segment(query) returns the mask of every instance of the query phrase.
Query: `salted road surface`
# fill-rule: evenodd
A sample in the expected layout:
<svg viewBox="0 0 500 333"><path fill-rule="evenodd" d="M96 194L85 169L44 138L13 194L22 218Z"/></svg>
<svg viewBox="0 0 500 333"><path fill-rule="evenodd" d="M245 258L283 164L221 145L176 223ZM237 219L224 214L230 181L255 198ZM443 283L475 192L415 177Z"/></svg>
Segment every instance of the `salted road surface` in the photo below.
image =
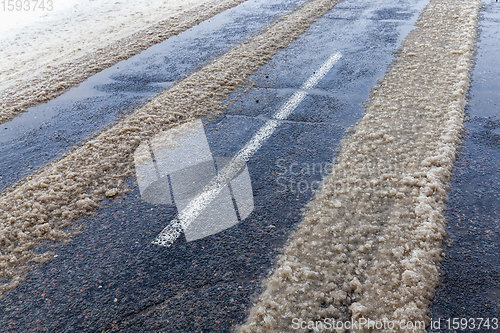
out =
<svg viewBox="0 0 500 333"><path fill-rule="evenodd" d="M226 98L229 104L224 113L190 122L180 131L164 131L139 145L134 155L135 175L126 179L130 191L104 201L94 215L79 218L74 224L79 230L68 243L41 243L35 252L53 251L53 258L46 263L33 265L17 288L4 292L0 304L0 332L146 331L184 332L189 331L228 331L243 323L262 282L274 265L277 255L301 219L301 211L312 198L321 181L328 173L347 130L364 116L363 103L369 100L370 90L385 73L402 41L411 30L428 1L393 0L364 2L345 0L340 2L314 23L297 39L279 52L250 78L251 86L239 89ZM74 146L145 104L152 97L259 32L280 16L297 9L304 1L280 0L267 1L249 0L96 75L49 103L38 106L2 126L0 134L0 186L2 190L62 156ZM211 181L269 124L277 124L253 150L250 158L238 160L229 181L218 185L219 192L204 204L204 212L168 242L155 242L161 234ZM478 282L478 289L488 290L491 309L498 309L498 292L493 285L499 274L490 263L498 260L498 252L493 247L482 249L490 255L487 266L493 268L492 280ZM453 305L442 300L457 292L455 282L447 282L449 292L439 292L432 312L443 317L453 314ZM457 264L445 260L445 270L456 273ZM469 205L452 199L455 209L468 210ZM275 116L283 109L289 110L286 119ZM479 92L486 83L474 81ZM498 119L492 119L488 128L498 125ZM303 86L315 77L314 86ZM495 11L492 3L485 11ZM497 149L494 139L489 149ZM474 175L481 171L469 170Z"/></svg>

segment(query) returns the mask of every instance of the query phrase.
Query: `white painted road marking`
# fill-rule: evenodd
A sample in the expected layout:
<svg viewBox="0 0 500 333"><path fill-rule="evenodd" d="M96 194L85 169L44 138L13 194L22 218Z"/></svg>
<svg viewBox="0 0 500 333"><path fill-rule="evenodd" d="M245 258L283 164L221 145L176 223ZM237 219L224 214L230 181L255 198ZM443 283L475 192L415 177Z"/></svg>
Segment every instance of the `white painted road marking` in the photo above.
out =
<svg viewBox="0 0 500 333"><path fill-rule="evenodd" d="M308 90L313 89L338 61L342 56L339 51L330 57L302 86L280 109L272 118L265 123L252 138L236 155L227 166L222 169L219 174L206 185L202 193L195 197L161 233L156 238L152 243L159 246L170 247L181 234L183 230L189 226L221 191L238 173L238 172L245 164L276 130L280 124L280 120L286 120L305 98L308 94Z"/></svg>

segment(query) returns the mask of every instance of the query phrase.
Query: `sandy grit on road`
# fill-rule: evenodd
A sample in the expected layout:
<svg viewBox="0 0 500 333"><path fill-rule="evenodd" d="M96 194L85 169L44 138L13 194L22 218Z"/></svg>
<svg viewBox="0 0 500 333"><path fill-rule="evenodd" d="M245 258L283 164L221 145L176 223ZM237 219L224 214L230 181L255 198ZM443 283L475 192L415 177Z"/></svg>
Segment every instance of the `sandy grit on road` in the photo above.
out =
<svg viewBox="0 0 500 333"><path fill-rule="evenodd" d="M441 244L445 231L444 208L448 183L460 139L475 43L480 0L431 0L417 22L417 28L407 36L396 61L373 91L365 115L343 142L332 173L325 178L320 190L304 212L303 220L283 251L260 296L252 308L245 324L240 328L240 332L285 332L292 328L294 317L310 322L332 317L340 322L355 321L361 317L382 321L413 322L422 321L429 323L429 306L439 279L438 269L441 258ZM401 331L397 325L389 331ZM371 331L365 327L354 331Z"/></svg>
<svg viewBox="0 0 500 333"><path fill-rule="evenodd" d="M9 32L2 32L0 39L0 56L3 60L0 64L0 123L4 123L30 107L54 98L73 86L82 82L90 76L138 53L155 44L190 28L222 11L240 4L246 0L193 0L173 1L149 0L139 3L129 0L122 1L106 0L97 2L88 0L77 0L75 5L41 21Z"/></svg>
<svg viewBox="0 0 500 333"><path fill-rule="evenodd" d="M151 100L143 107L113 126L33 175L29 176L12 188L4 192L0 198L0 292L17 286L32 263L51 259L51 253L34 253L33 248L42 241L69 239L71 235L63 231L75 218L95 210L101 201L124 190L124 179L134 176L134 152L141 143L159 133L182 123L211 114L223 112L227 106L226 96L243 85L252 74L269 61L279 50L284 48L305 32L314 21L329 11L338 2L330 0L312 0L273 23L259 34L251 38Z"/></svg>

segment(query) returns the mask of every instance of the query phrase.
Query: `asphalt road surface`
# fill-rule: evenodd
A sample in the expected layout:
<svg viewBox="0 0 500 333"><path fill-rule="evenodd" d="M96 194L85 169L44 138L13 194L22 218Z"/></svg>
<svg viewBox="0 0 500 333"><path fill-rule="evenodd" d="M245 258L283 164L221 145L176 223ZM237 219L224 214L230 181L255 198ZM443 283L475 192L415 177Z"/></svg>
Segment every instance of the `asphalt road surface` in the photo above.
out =
<svg viewBox="0 0 500 333"><path fill-rule="evenodd" d="M0 332L151 332L228 332L245 320L247 312L288 237L301 220L301 210L312 199L320 181L328 172L348 128L361 119L372 88L385 73L402 41L412 29L427 1L393 0L358 1L344 0L317 21L299 38L277 54L251 78L252 86L248 89L240 89L226 99L231 102L224 114L202 118L190 131L174 133L178 146L144 143L148 163L136 163L137 177L126 179L131 191L105 201L95 214L77 219L78 231L68 243L43 243L36 251L51 249L55 254L53 260L32 266L23 282L0 299ZM290 0L249 0L96 75L50 102L35 107L0 127L0 191L67 153L73 147L145 103L153 96L265 28L273 21L305 2ZM468 109L469 120L460 157L456 164L447 211L449 246L445 246L442 281L431 309L433 318L474 317L499 317L499 227L498 223L500 138L497 50L500 6L489 1L482 10L478 46ZM215 204L210 204L205 218L220 224L217 230L195 225L166 248L152 243L193 196L192 184L205 184L250 142L277 112L283 108L332 55L338 55L330 67L273 132L263 140L245 165L240 167ZM147 197L146 189L155 180L155 167L170 175L162 180L168 190L161 192L162 199ZM205 149L193 156L188 140L199 140ZM199 164L200 155L206 157L207 164Z"/></svg>
<svg viewBox="0 0 500 333"><path fill-rule="evenodd" d="M444 248L446 256L442 265L442 281L431 309L434 318L461 318L476 317L492 318L498 315L500 308L500 277L499 273L500 261L500 231L498 222L500 197L499 196L500 125L498 111L500 100L498 80L494 79L499 75L499 70L495 63L495 54L500 44L495 32L500 22L500 8L497 3L485 3L480 21L480 34L474 70L472 74L472 82L467 113L470 119L466 124L465 136L459 159L456 163L447 212L449 245Z"/></svg>

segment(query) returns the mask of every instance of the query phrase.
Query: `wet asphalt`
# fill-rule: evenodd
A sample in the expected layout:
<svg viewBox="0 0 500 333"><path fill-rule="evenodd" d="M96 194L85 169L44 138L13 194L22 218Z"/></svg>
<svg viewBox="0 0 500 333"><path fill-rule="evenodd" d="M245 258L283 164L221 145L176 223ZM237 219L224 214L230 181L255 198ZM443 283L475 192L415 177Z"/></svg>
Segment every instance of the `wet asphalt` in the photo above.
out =
<svg viewBox="0 0 500 333"><path fill-rule="evenodd" d="M56 255L50 262L33 267L23 284L0 299L0 332L73 332L120 331L211 332L229 331L244 320L253 297L259 292L260 284L272 267L277 254L300 219L300 211L311 198L318 182L324 176L347 129L363 116L363 102L368 101L370 89L384 74L402 40L411 29L427 1L391 0L367 1L344 0L314 24L302 37L280 52L251 78L256 84L248 91L239 91L228 98L234 101L224 115L203 119L204 133L213 156L231 158L282 104L308 79L332 53L341 52L343 57L247 164L251 181L253 208L250 216L231 228L200 240L188 242L181 236L170 249L150 244L178 212L174 205L152 205L143 201L135 179L129 179L131 192L103 203L96 216L82 218L77 223L82 230L67 244L44 244L39 251L50 248ZM142 104L154 94L262 28L272 20L302 2L300 1L250 1L197 26L97 75L50 106L40 106L38 111L21 116L4 127L33 125L18 138L15 130L4 130L8 145L2 152L0 189L9 185L67 151L71 146L111 123L119 116ZM467 170L461 173L459 160L448 212L450 238L462 239L473 248L478 238L490 247L481 247L483 267L495 271L494 261L498 262L498 238L488 241L486 237L498 237L498 230L491 226L495 219L494 201L478 200L475 188L476 180L485 185L480 194L485 198L498 199L498 188L490 188L494 180L491 171L498 159L498 121L480 118L476 123L476 135L468 135L465 146L472 146ZM454 296L471 306L484 301L480 296L474 304L459 283L470 267L462 266L449 254L443 265L444 277L433 307L433 314L448 318L454 309ZM469 230L455 228L454 212L476 215L483 211L484 205L490 208L490 222L476 217L477 224L490 227L490 233L470 235ZM495 286L477 275L476 287ZM35 119L35 115L45 111L54 112L48 119ZM490 288L484 291L498 298L498 289ZM476 88L480 94L485 85L480 83L471 93L472 99ZM488 163L475 162L479 152ZM458 187L468 185L468 196ZM42 144L31 146L27 143L41 140ZM480 69L480 51L475 73ZM477 209L469 210L471 203L479 205ZM448 252L460 244L455 240ZM26 158L19 159L18 147ZM54 133L59 133L60 141L54 140ZM473 169L473 165L490 169Z"/></svg>
<svg viewBox="0 0 500 333"><path fill-rule="evenodd" d="M460 155L455 165L446 213L447 223L447 239L445 247L445 257L442 264L441 285L437 288L435 300L431 308L433 320L441 319L441 330L430 330L434 332L448 331L447 318L498 318L500 314L500 222L499 214L500 202L500 98L500 68L498 64L498 52L500 45L498 34L500 23L500 3L493 1L486 1L481 11L479 36L468 104L466 111L469 119L466 123L463 145L460 151ZM489 330L485 324L479 331L493 331L493 321Z"/></svg>

